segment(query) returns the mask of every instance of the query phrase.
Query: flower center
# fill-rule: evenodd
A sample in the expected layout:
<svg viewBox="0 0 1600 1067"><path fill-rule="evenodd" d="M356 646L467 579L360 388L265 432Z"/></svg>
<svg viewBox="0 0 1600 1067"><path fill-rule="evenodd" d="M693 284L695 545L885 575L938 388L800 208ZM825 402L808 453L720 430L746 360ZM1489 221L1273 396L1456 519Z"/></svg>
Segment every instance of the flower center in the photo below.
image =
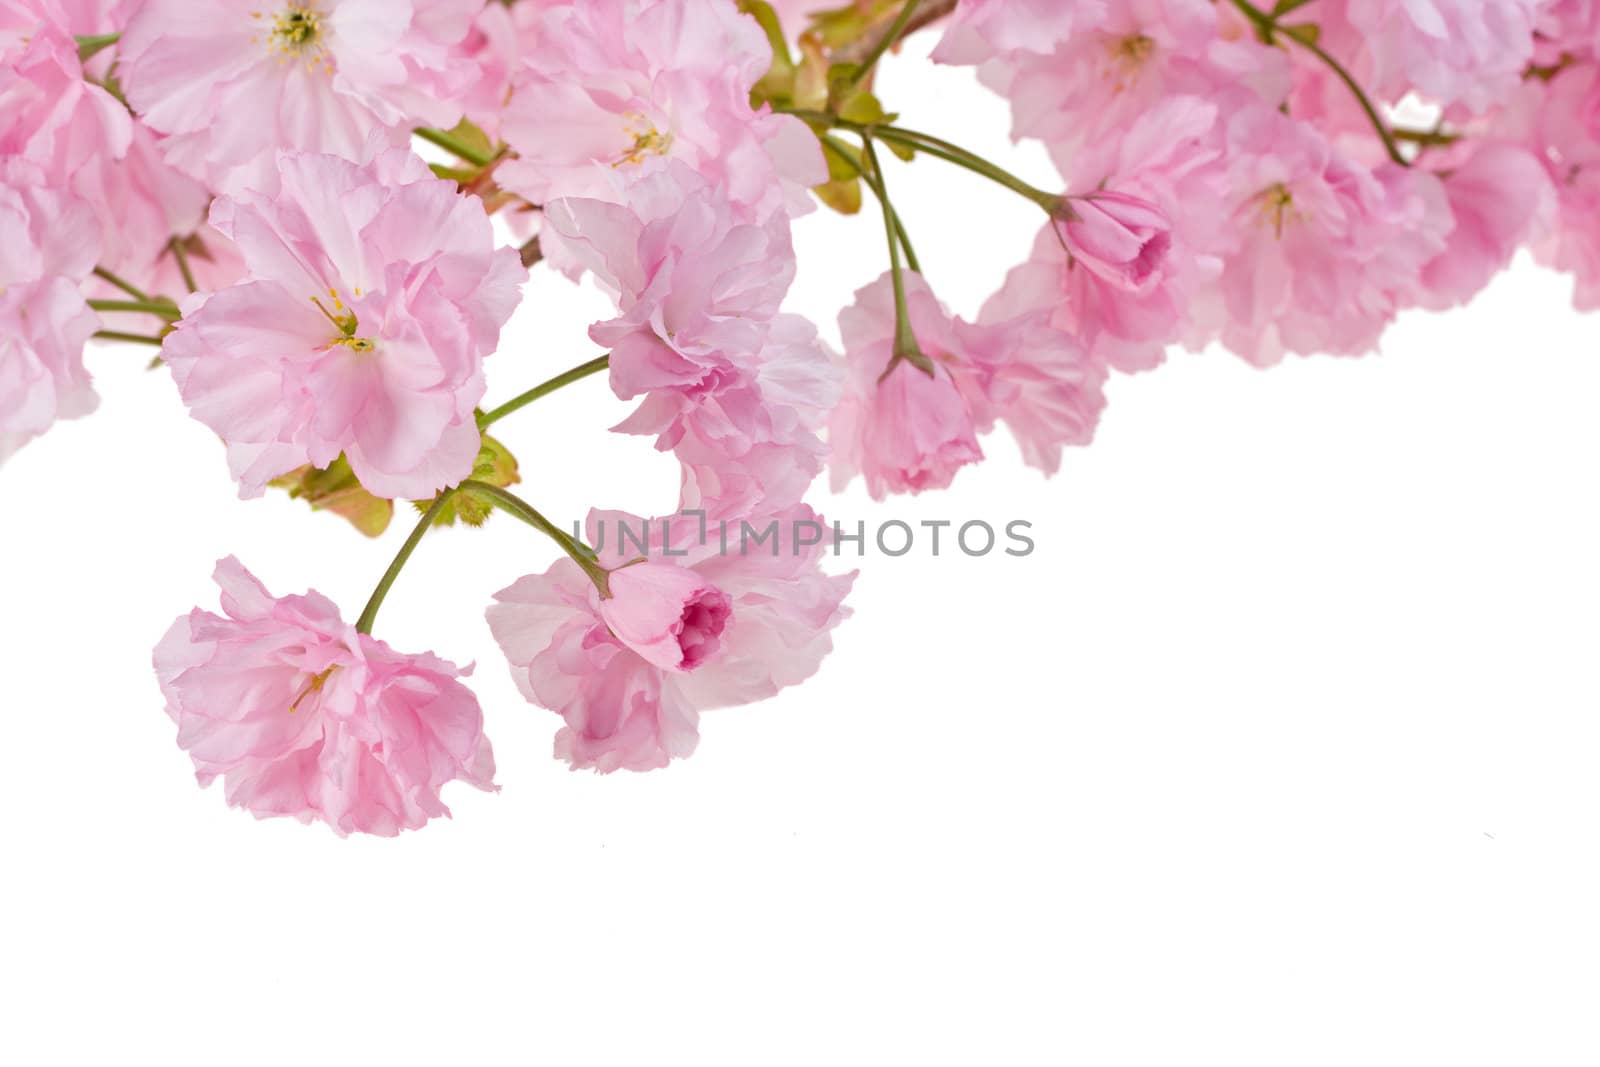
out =
<svg viewBox="0 0 1600 1067"><path fill-rule="evenodd" d="M1112 77L1116 83L1115 88L1120 91L1128 87L1139 75L1143 67L1157 49L1155 39L1143 34L1134 34L1112 40L1109 44Z"/></svg>
<svg viewBox="0 0 1600 1067"><path fill-rule="evenodd" d="M327 55L324 16L315 6L302 3L291 3L272 17L266 35L269 54L277 57L280 64L293 60L305 61L308 69L313 71L323 65L330 75L333 70L332 60ZM251 18L260 20L265 17L262 12L251 12ZM260 41L259 34L251 40Z"/></svg>
<svg viewBox="0 0 1600 1067"><path fill-rule="evenodd" d="M672 147L674 136L670 133L660 133L649 119L637 113L628 113L626 131L635 138L632 147L611 164L614 168L641 163L649 155L665 155Z"/></svg>
<svg viewBox="0 0 1600 1067"><path fill-rule="evenodd" d="M321 15L315 10L297 5L291 5L275 17L272 31L273 49L291 52L299 52L315 44L319 34Z"/></svg>
<svg viewBox="0 0 1600 1067"><path fill-rule="evenodd" d="M1287 223L1304 221L1306 217L1304 213L1296 209L1292 191L1284 183L1276 183L1257 195L1261 219L1271 226L1277 238L1281 239Z"/></svg>
<svg viewBox="0 0 1600 1067"><path fill-rule="evenodd" d="M368 353L376 349L372 339L356 336L360 324L355 311L347 307L339 296L337 290L330 288L328 294L334 305L334 310L330 311L319 297L312 297L311 301L339 332L338 336L330 342L330 346L344 346L356 352ZM356 295L361 294L358 288Z"/></svg>
<svg viewBox="0 0 1600 1067"><path fill-rule="evenodd" d="M315 693L320 692L331 674L339 668L336 664L319 674L312 677L306 686L302 689L288 709L289 714L294 715L302 703Z"/></svg>

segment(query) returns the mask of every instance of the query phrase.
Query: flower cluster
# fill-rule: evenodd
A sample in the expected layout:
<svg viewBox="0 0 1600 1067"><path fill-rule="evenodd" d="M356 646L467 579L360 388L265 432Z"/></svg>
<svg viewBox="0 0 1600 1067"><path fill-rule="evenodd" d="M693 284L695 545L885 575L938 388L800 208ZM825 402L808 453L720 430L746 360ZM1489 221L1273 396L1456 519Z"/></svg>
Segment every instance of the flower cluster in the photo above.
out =
<svg viewBox="0 0 1600 1067"><path fill-rule="evenodd" d="M557 561L497 593L486 621L526 699L559 715L555 754L576 769L651 771L694 751L702 711L762 701L820 669L855 576L826 573L831 539L806 498L825 469L838 490L860 476L873 498L947 488L1003 423L1030 465L1055 473L1066 449L1093 441L1111 376L1154 370L1174 347L1222 346L1260 367L1293 355L1369 353L1401 310L1467 302L1522 249L1574 276L1579 307L1600 304L1600 5L1582 0L192 0L7 0L0 21L0 457L95 404L84 347L150 345L192 415L216 434L243 497L282 489L376 536L406 500L423 514L354 624L319 594L275 599L231 557L217 567L223 613L181 617L154 654L161 691L203 784L221 776L229 804L358 833L395 834L447 813L440 791L451 780L494 789L484 718L459 669L431 654L403 654L371 636L380 606L429 529L504 515L549 538ZM489 430L551 394L600 373L632 412L614 431L649 438L680 470L678 513L652 520L605 509L568 534L516 493L518 460ZM971 320L951 314L920 264L894 189L927 167L968 170L979 194L1022 197L1040 211L1033 248ZM916 100L879 100L875 72L913 34L1010 103L1015 138L1041 143L1058 173L1025 179L922 126ZM563 283L598 285L615 311L589 328L590 358L493 404L490 373L519 377L523 360L492 359L532 269ZM837 317L838 354L817 324L783 310L797 268L792 225L819 205L882 224L885 268ZM770 532L752 546L706 536L711 525Z"/></svg>

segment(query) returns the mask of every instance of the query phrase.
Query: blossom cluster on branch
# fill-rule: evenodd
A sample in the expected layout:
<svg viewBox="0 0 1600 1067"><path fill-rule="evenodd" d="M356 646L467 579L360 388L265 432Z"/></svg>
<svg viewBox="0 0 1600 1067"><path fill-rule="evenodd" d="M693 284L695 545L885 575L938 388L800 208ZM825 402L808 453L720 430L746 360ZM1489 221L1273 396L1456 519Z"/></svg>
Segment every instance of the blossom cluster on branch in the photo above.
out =
<svg viewBox="0 0 1600 1067"><path fill-rule="evenodd" d="M371 635L380 605L430 529L504 514L550 539L558 561L497 594L487 621L525 698L561 716L554 751L574 768L651 770L694 751L701 711L756 702L810 677L828 652L854 578L825 572L830 544L806 497L825 469L838 489L860 476L874 498L947 487L1003 422L1029 464L1053 474L1066 448L1093 440L1110 376L1154 370L1172 348L1221 345L1260 367L1292 354L1362 355L1405 308L1444 309L1470 300L1522 249L1574 277L1579 308L1600 306L1600 9L1595 0L41 0L0 0L0 458L98 402L82 354L93 339L122 352L149 345L192 415L217 435L242 497L282 490L375 536L409 500L421 518L354 623L321 595L273 597L231 556L216 567L222 614L199 610L177 620L154 654L167 709L203 783L221 777L229 804L351 831L391 835L447 813L439 793L451 780L494 789L494 759L464 671L430 654L401 654ZM562 530L516 493L518 459L489 429L564 388L601 373L634 410L614 431L649 438L681 466L680 513L654 520L596 508L583 535ZM979 193L1022 198L1038 209L1038 238L972 322L949 313L914 251L919 220L896 210L895 188L929 167L960 167ZM876 71L911 34L929 35L934 62L965 68L1010 103L1014 137L1043 144L1059 173L1028 180L927 128L916 101L880 99ZM526 372L497 350L531 269L595 283L614 299L616 314L591 326L592 359L502 398L488 387ZM784 303L797 269L791 225L819 204L882 228L885 271L839 313L840 355ZM753 549L706 539L708 520L780 531ZM641 530L636 543L604 539L605 528Z"/></svg>

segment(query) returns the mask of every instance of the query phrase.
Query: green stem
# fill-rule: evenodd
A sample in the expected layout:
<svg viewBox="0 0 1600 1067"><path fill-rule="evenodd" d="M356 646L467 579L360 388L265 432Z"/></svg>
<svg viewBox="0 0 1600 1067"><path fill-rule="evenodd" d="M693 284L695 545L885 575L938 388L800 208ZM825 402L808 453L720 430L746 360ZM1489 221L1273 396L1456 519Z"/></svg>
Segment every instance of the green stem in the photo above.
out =
<svg viewBox="0 0 1600 1067"><path fill-rule="evenodd" d="M487 153L463 142L446 132L434 128L420 127L413 131L416 136L449 152L461 159L480 167L486 167L495 160L494 153Z"/></svg>
<svg viewBox="0 0 1600 1067"><path fill-rule="evenodd" d="M1273 14L1265 13L1247 0L1232 0L1233 4L1256 28L1258 34L1266 44L1275 43L1275 34L1280 32L1326 64L1354 95L1380 138L1389 157L1399 166L1410 167L1411 163L1400 151L1398 143L1374 104L1351 74L1309 35L1294 32L1279 26L1278 18L1303 5L1295 2Z"/></svg>
<svg viewBox="0 0 1600 1067"><path fill-rule="evenodd" d="M906 0L901 12L885 33L876 43L846 83L846 88L849 92L857 89L875 67L878 62L902 36L919 6L920 0Z"/></svg>
<svg viewBox="0 0 1600 1067"><path fill-rule="evenodd" d="M95 267L93 273L98 277L124 292L136 300L143 302L150 302L151 298L144 292L130 283L102 267Z"/></svg>
<svg viewBox="0 0 1600 1067"><path fill-rule="evenodd" d="M888 207L894 218L894 223L907 264L912 271L921 274L921 268L907 231L898 213L888 201L883 185L861 165L859 161L849 153L846 145L829 134L824 134L819 138L825 150L852 168L882 204Z"/></svg>
<svg viewBox="0 0 1600 1067"><path fill-rule="evenodd" d="M1036 187L977 154L938 137L894 126L873 127L873 136L887 142L908 146L974 172L1030 200L1052 214L1059 204L1059 195L1047 192Z"/></svg>
<svg viewBox="0 0 1600 1067"><path fill-rule="evenodd" d="M1451 146L1461 140L1461 135L1447 132L1439 128L1427 131L1398 128L1392 131L1394 136L1398 141L1415 144L1423 148Z"/></svg>
<svg viewBox="0 0 1600 1067"><path fill-rule="evenodd" d="M78 48L80 62L86 62L95 55L107 48L117 43L120 39L121 33L112 33L100 35L80 35L75 37Z"/></svg>
<svg viewBox="0 0 1600 1067"><path fill-rule="evenodd" d="M551 538L573 560L600 591L602 598L609 598L608 572L590 557L574 539L552 523L535 508L519 497L502 488L487 483L470 480L462 483L459 488L491 499L503 509Z"/></svg>
<svg viewBox="0 0 1600 1067"><path fill-rule="evenodd" d="M425 535L445 506L458 489L447 489L436 497L432 505L414 529L379 582L356 624L357 632L370 635L378 612L391 588Z"/></svg>
<svg viewBox="0 0 1600 1067"><path fill-rule="evenodd" d="M909 362L931 377L935 375L933 364L920 348L910 319L893 208L887 195L885 180L872 138L863 135L863 151L867 163L876 175L880 187L885 227L889 250L895 309L895 332L891 360L880 379L887 378L903 360Z"/></svg>
<svg viewBox="0 0 1600 1067"><path fill-rule="evenodd" d="M159 316L169 321L174 321L181 317L177 307L149 300L88 300L88 304L93 310L105 312L123 312L146 313Z"/></svg>
<svg viewBox="0 0 1600 1067"><path fill-rule="evenodd" d="M187 255L182 246L182 241L177 235L168 243L188 292L195 293L198 289L195 278L191 270Z"/></svg>
<svg viewBox="0 0 1600 1067"><path fill-rule="evenodd" d="M568 385L606 370L609 366L609 354L573 368L533 388L491 411L479 416L477 421L480 429L486 429L494 423L543 397Z"/></svg>
<svg viewBox="0 0 1600 1067"><path fill-rule="evenodd" d="M885 142L905 146L926 153L983 176L1028 199L1052 214L1058 209L1060 196L1040 189L975 153L935 136L896 126L856 123L813 109L774 109L800 118L815 128L846 130L863 137L869 136Z"/></svg>
<svg viewBox="0 0 1600 1067"><path fill-rule="evenodd" d="M102 330L93 334L93 338L108 340L120 341L157 347L161 347L163 343L162 338L146 335L116 331Z"/></svg>

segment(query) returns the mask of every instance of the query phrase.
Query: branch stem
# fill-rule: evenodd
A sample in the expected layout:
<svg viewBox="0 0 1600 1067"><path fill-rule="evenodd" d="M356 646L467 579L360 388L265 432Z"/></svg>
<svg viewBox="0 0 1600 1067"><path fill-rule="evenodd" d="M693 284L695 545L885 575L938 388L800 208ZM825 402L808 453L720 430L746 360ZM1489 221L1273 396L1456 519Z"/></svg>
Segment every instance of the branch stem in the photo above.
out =
<svg viewBox="0 0 1600 1067"><path fill-rule="evenodd" d="M482 430L539 399L568 385L608 369L610 356L606 355L573 368L533 388L502 405L478 417L478 427Z"/></svg>

